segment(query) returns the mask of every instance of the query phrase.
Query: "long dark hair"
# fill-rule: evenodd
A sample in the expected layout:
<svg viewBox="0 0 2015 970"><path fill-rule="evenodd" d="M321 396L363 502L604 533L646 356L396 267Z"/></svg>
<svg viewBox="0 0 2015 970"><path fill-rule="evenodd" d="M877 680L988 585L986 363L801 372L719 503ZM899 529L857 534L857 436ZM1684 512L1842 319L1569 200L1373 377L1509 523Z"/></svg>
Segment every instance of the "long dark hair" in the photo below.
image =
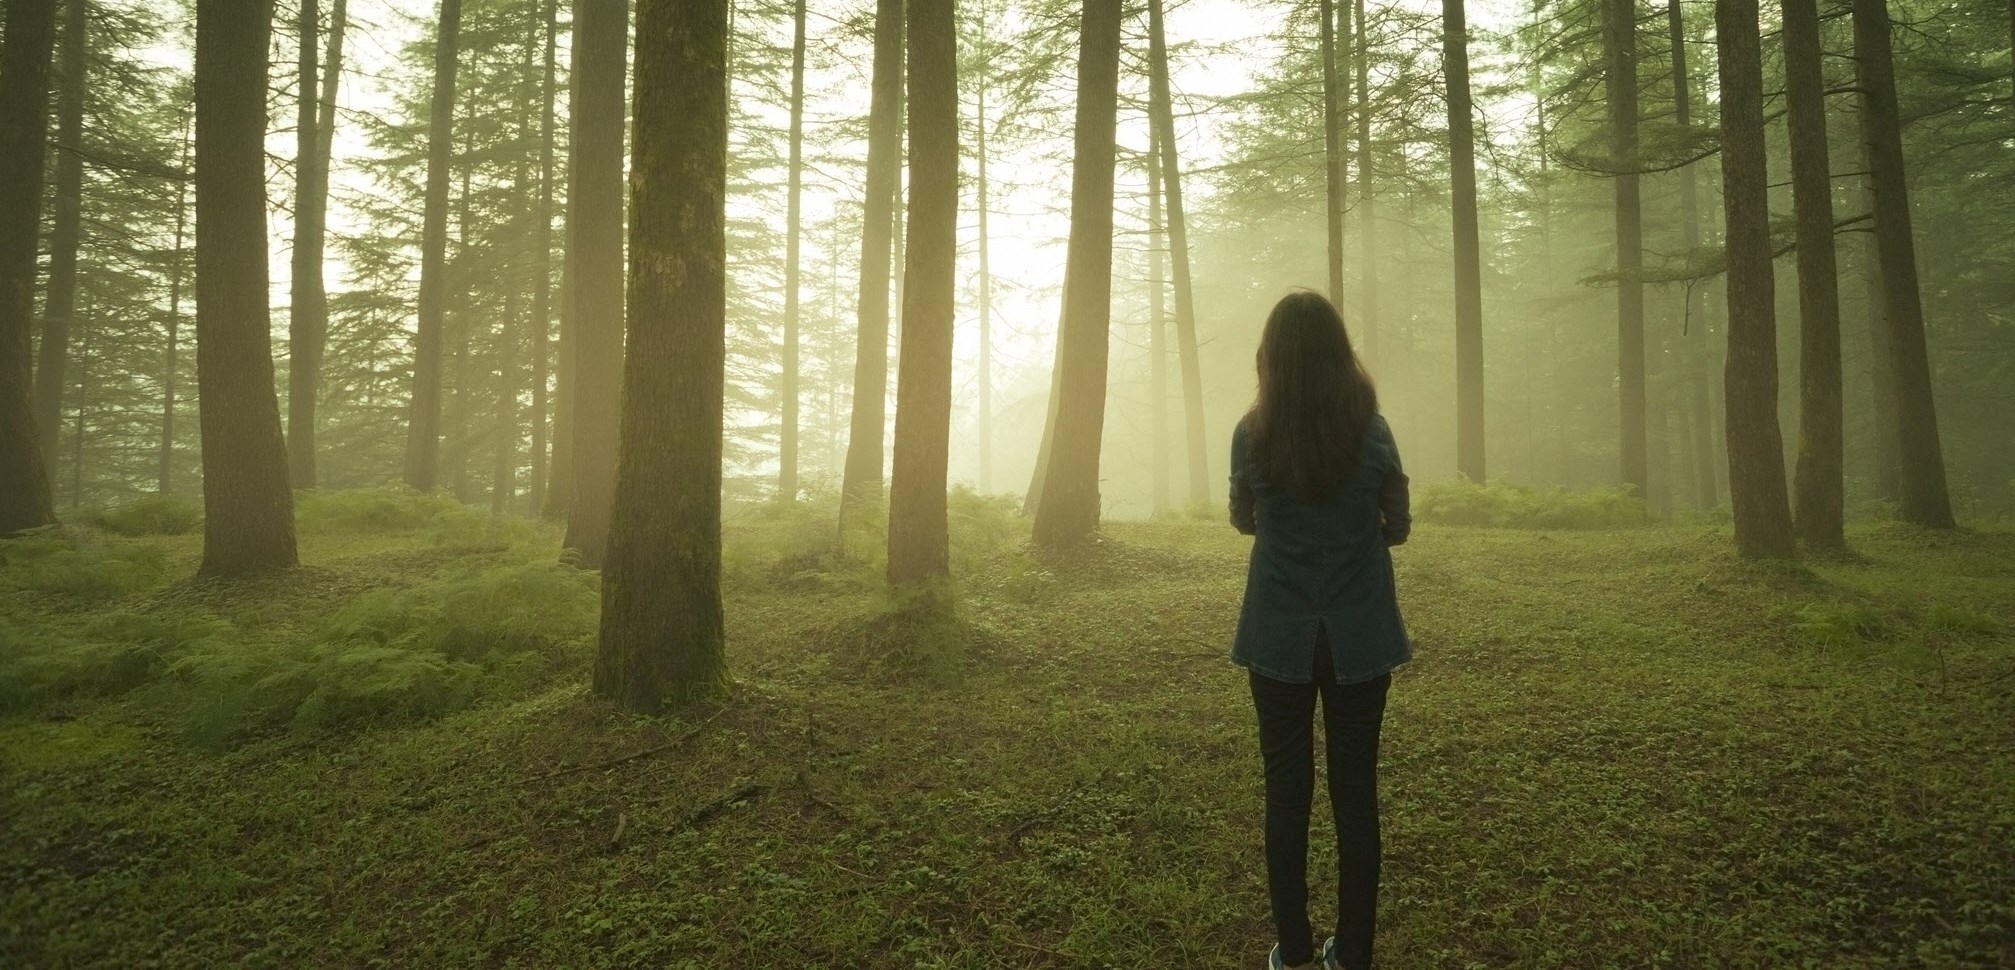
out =
<svg viewBox="0 0 2015 970"><path fill-rule="evenodd" d="M1254 458L1266 480L1300 498L1319 499L1333 494L1349 480L1357 465L1360 447L1378 405L1374 384L1353 349L1340 312L1326 297L1313 291L1299 290L1282 297L1268 316L1257 354L1258 395L1247 418Z"/></svg>

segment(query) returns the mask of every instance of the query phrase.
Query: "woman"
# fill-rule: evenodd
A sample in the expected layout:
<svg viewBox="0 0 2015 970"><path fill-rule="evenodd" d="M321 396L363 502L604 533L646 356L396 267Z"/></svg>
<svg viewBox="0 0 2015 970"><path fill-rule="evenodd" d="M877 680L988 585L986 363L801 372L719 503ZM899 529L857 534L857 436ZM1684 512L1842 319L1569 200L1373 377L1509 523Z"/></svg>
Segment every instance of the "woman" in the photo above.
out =
<svg viewBox="0 0 2015 970"><path fill-rule="evenodd" d="M1410 646L1397 604L1390 547L1405 542L1410 529L1407 486L1391 431L1378 411L1374 386L1351 346L1339 311L1321 295L1303 290L1281 299L1268 318L1257 355L1258 391L1255 403L1233 433L1230 520L1243 533L1256 536L1233 652L1234 662L1248 669L1264 763L1266 807L1265 846L1272 910L1279 940L1269 958L1273 970L1315 965L1307 910L1307 846L1313 774L1312 713L1319 695L1326 729L1328 784L1339 844L1336 934L1323 946L1323 966L1332 970L1370 970L1380 857L1375 773L1379 735L1391 671L1411 658Z"/></svg>

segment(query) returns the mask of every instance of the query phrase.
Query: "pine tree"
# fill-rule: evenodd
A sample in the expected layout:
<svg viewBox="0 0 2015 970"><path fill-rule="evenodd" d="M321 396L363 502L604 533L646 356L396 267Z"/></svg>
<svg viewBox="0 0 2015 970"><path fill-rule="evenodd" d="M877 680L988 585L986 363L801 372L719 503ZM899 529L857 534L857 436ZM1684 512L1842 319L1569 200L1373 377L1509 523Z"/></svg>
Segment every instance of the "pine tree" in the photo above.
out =
<svg viewBox="0 0 2015 970"><path fill-rule="evenodd" d="M1644 325L1643 240L1641 204L1636 16L1636 0L1604 0L1604 36L1607 56L1606 95L1612 135L1611 165L1615 196L1616 280L1618 299L1619 394L1621 482L1636 495L1644 497L1649 486L1646 391L1646 359Z"/></svg>
<svg viewBox="0 0 2015 970"><path fill-rule="evenodd" d="M1189 472L1189 503L1198 506L1211 500L1212 487L1208 479L1203 395L1186 217L1174 124L1162 0L1148 0L1149 33L1150 113L1160 148L1163 188L1166 209L1179 362L1182 383ZM1065 298L1068 302L1069 277L1067 273Z"/></svg>
<svg viewBox="0 0 2015 970"><path fill-rule="evenodd" d="M1832 549L1843 548L1843 403L1838 283L1821 56L1820 23L1816 0L1783 0L1783 42L1792 178L1796 212L1801 345L1800 364L1800 431L1795 474L1794 525L1799 539L1811 548Z"/></svg>
<svg viewBox="0 0 2015 970"><path fill-rule="evenodd" d="M1443 0L1444 67L1448 92L1451 187L1456 316L1457 463L1459 472L1473 482L1485 481L1483 344L1482 337L1481 265L1474 155L1473 110L1470 92L1467 27L1463 0Z"/></svg>
<svg viewBox="0 0 2015 970"><path fill-rule="evenodd" d="M31 394L31 327L48 119L47 94L55 34L56 0L5 0L4 36L0 36L0 537L54 522L55 518Z"/></svg>
<svg viewBox="0 0 2015 970"><path fill-rule="evenodd" d="M779 445L779 497L787 502L795 502L798 492L800 389L799 367L801 322L800 279L806 31L806 0L792 0L793 35L791 69L787 220L788 235L785 274L784 333L779 391L781 418Z"/></svg>
<svg viewBox="0 0 2015 970"><path fill-rule="evenodd" d="M865 188L865 210L861 244L858 331L852 413L842 485L842 513L880 497L883 478L883 444L888 367L890 266L895 196L898 188L902 131L902 30L903 0L878 0L876 11Z"/></svg>
<svg viewBox="0 0 2015 970"><path fill-rule="evenodd" d="M453 125L461 0L441 0L437 31L422 236L422 258L412 395L410 408L405 483L423 492L435 488L439 478L442 398L442 350L446 292L446 255L450 158L454 140Z"/></svg>
<svg viewBox="0 0 2015 970"><path fill-rule="evenodd" d="M87 71L87 0L63 0L63 19L56 70L58 92L56 141L53 146L55 201L50 240L50 264L42 318L42 332L35 386L40 439L52 447L59 439L72 334L77 328L78 258L81 241L82 140Z"/></svg>

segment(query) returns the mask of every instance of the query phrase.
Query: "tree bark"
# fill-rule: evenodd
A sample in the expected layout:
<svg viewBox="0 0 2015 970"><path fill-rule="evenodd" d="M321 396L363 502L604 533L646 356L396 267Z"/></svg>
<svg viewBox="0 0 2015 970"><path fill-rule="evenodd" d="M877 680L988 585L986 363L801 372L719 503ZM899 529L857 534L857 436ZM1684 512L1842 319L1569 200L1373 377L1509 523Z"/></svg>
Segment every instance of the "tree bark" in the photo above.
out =
<svg viewBox="0 0 2015 970"><path fill-rule="evenodd" d="M1473 483L1485 481L1484 383L1480 251L1474 155L1473 112L1470 88L1466 19L1463 0L1443 0L1443 38L1450 138L1456 345L1457 470Z"/></svg>
<svg viewBox="0 0 2015 970"><path fill-rule="evenodd" d="M1612 145L1618 305L1620 482L1640 498L1646 497L1649 483L1647 436L1646 374L1642 264L1641 180L1636 171L1639 166L1639 115L1635 0L1605 0L1606 90Z"/></svg>
<svg viewBox="0 0 2015 970"><path fill-rule="evenodd" d="M566 192L562 238L561 281L559 291L559 331L552 429L552 448L546 498L540 509L543 517L554 520L569 518L574 502L573 447L577 317L574 294L576 290L576 235L581 219L576 207L579 185L581 141L579 123L582 90L577 53L583 49L582 19L576 14L570 25L568 148L565 176Z"/></svg>
<svg viewBox="0 0 2015 970"><path fill-rule="evenodd" d="M195 141L197 357L205 512L202 575L233 576L296 564L292 500L276 392L270 340L265 182L266 89L272 10L271 0L198 0L195 55Z"/></svg>
<svg viewBox="0 0 2015 970"><path fill-rule="evenodd" d="M554 172L557 12L558 0L543 0L543 64L541 88L541 140L539 170L539 189L533 236L534 253L533 264L534 279L531 339L532 373L528 505L532 515L542 514L545 508L547 475L547 450L551 266L552 187Z"/></svg>
<svg viewBox="0 0 2015 970"><path fill-rule="evenodd" d="M162 377L162 415L157 474L157 494L166 495L172 492L177 383L179 367L183 280L186 263L185 247L187 224L189 180L177 182L177 197L175 239L170 272L169 305ZM190 168L191 134L185 122L181 167L185 172Z"/></svg>
<svg viewBox="0 0 2015 970"><path fill-rule="evenodd" d="M1178 350L1183 392L1190 485L1189 501L1193 506L1210 503L1212 491L1208 476L1204 407L1184 203L1174 124L1162 0L1148 0L1150 47L1150 110L1159 140L1168 229Z"/></svg>
<svg viewBox="0 0 2015 970"><path fill-rule="evenodd" d="M293 243L289 324L289 380L287 444L291 483L297 488L314 488L318 483L315 436L321 370L327 331L326 291L323 275L326 209L337 78L346 13L344 0L336 0L331 15L327 85L318 85L319 21L318 0L300 0L298 72L295 226Z"/></svg>
<svg viewBox="0 0 2015 970"><path fill-rule="evenodd" d="M720 581L721 562L720 503L726 322L725 221L728 103L728 0L640 0L638 21L628 335L623 377L618 473L614 490L594 690L628 711L655 712L721 696L728 691Z"/></svg>
<svg viewBox="0 0 2015 970"><path fill-rule="evenodd" d="M909 0L908 30L910 162L908 246L889 513L887 577L891 587L922 587L949 577L947 494L952 392L959 165L956 42L953 0Z"/></svg>
<svg viewBox="0 0 2015 970"><path fill-rule="evenodd" d="M580 0L576 15L580 19L576 77L580 89L579 112L574 119L578 157L575 191L569 198L570 213L580 219L569 227L573 254L575 326L572 451L573 494L565 543L589 567L601 566L610 529L610 506L615 479L620 385L624 372L624 85L629 41L628 0Z"/></svg>
<svg viewBox="0 0 2015 970"><path fill-rule="evenodd" d="M1882 500L1901 505L1901 453L1898 435L1894 365L1887 315L1878 240L1872 230L1861 235L1860 257L1866 305L1866 326L1869 332L1871 393L1874 416L1875 464L1873 478L1877 494ZM1872 175L1864 175L1860 181L1863 209L1871 214L1876 206ZM1861 161L1864 173L1871 171L1864 142Z"/></svg>
<svg viewBox="0 0 2015 970"><path fill-rule="evenodd" d="M1100 510L1099 463L1105 404L1109 342L1117 91L1121 12L1121 0L1084 0L1081 25L1066 297L1059 344L1059 396L1051 454L1034 523L1034 539L1051 547L1068 546L1088 539L1098 528Z"/></svg>
<svg viewBox="0 0 2015 970"><path fill-rule="evenodd" d="M422 233L422 256L416 328L414 368L405 475L406 483L417 491L430 491L438 484L442 399L442 361L448 202L461 0L441 0L437 32Z"/></svg>
<svg viewBox="0 0 2015 970"><path fill-rule="evenodd" d="M1325 166L1325 220L1327 247L1325 263L1327 271L1329 300L1339 308L1344 304L1344 218L1345 170L1341 145L1341 110L1337 66L1334 0L1320 0L1318 11L1320 22L1320 52L1323 80L1322 123Z"/></svg>
<svg viewBox="0 0 2015 970"><path fill-rule="evenodd" d="M882 489L890 326L891 253L895 196L898 189L902 130L902 30L903 0L878 0L874 43L858 304L858 332L850 430L842 481L842 515L880 497Z"/></svg>
<svg viewBox="0 0 2015 970"><path fill-rule="evenodd" d="M1360 313L1357 323L1361 356L1368 362L1375 361L1378 343L1378 281L1377 261L1379 250L1374 191L1374 163L1371 144L1371 108L1369 77L1369 41L1364 0L1354 0L1357 48L1357 150L1355 155L1358 168L1360 215L1358 220L1363 262L1360 285Z"/></svg>
<svg viewBox="0 0 2015 970"><path fill-rule="evenodd" d="M1792 556L1794 549L1777 414L1778 375L1758 13L1756 0L1716 0L1716 24L1720 53L1722 165L1727 261L1728 350L1725 383L1730 489L1736 544L1743 555L1751 558Z"/></svg>
<svg viewBox="0 0 2015 970"><path fill-rule="evenodd" d="M979 321L978 390L979 488L980 494L991 494L993 479L991 292L991 277L989 257L989 202L986 93L991 73L991 45L983 36L980 42L983 49L977 85L976 157L977 165L976 182ZM980 26L983 32L987 24L984 0L981 0Z"/></svg>
<svg viewBox="0 0 2015 970"><path fill-rule="evenodd" d="M1711 407L1711 333L1706 324L1699 285L1693 284L1684 289L1682 312L1685 321L1682 336L1688 341L1686 357L1689 374L1689 398L1695 501L1700 508L1713 508L1719 504L1717 464L1714 459ZM1686 47L1686 32L1681 4L1676 0L1667 0L1668 37L1673 67L1675 122L1683 130L1691 129L1693 104L1692 85ZM1682 251L1691 253L1700 246L1700 216L1698 198L1698 171L1692 163L1682 166L1677 173Z"/></svg>
<svg viewBox="0 0 2015 970"><path fill-rule="evenodd" d="M1816 0L1782 0L1784 61L1792 181L1795 201L1801 344L1800 367L1800 435L1794 479L1794 527L1799 539L1813 549L1843 548L1844 430L1840 322L1830 166L1827 138L1819 15Z"/></svg>
<svg viewBox="0 0 2015 970"><path fill-rule="evenodd" d="M48 87L54 45L56 0L5 0L4 37L0 37L0 537L55 522L50 488L31 391L31 343L37 251L48 131Z"/></svg>
<svg viewBox="0 0 2015 970"><path fill-rule="evenodd" d="M799 371L801 319L800 293L802 161L807 19L806 0L794 0L791 72L786 261L784 281L784 333L779 394L781 409L779 448L779 497L786 502L795 502L798 493L799 465L800 382Z"/></svg>
<svg viewBox="0 0 2015 970"><path fill-rule="evenodd" d="M1166 244L1162 213L1163 199L1160 159L1161 145L1151 128L1149 154L1147 160L1149 246L1149 332L1152 489L1153 509L1158 515L1170 509L1171 485L1170 448L1167 406L1168 386L1167 371L1164 248Z"/></svg>
<svg viewBox="0 0 2015 970"><path fill-rule="evenodd" d="M1951 528L1955 524L1950 505L1934 400L1917 270L1891 47L1890 21L1884 0L1854 0L1852 9L1856 62L1863 94L1862 131L1867 146L1874 197L1874 225L1882 274L1896 404L1894 416L1900 461L1901 518L1926 528Z"/></svg>
<svg viewBox="0 0 2015 970"><path fill-rule="evenodd" d="M447 268L447 281L456 303L445 318L453 338L452 375L446 390L451 394L447 402L448 422L443 447L451 493L458 502L470 502L469 459L472 446L469 422L475 390L471 376L471 348L473 332L479 321L473 293L474 265L471 206L471 178L474 165L474 136L465 129L461 149L457 154L459 173L459 189L455 196L454 249Z"/></svg>
<svg viewBox="0 0 2015 970"><path fill-rule="evenodd" d="M86 0L64 0L55 79L58 83L57 130L54 158L54 208L50 246L49 273L42 317L42 336L35 387L40 438L46 448L55 449L59 440L67 365L77 291L77 265L81 236L81 133L87 69L86 46Z"/></svg>

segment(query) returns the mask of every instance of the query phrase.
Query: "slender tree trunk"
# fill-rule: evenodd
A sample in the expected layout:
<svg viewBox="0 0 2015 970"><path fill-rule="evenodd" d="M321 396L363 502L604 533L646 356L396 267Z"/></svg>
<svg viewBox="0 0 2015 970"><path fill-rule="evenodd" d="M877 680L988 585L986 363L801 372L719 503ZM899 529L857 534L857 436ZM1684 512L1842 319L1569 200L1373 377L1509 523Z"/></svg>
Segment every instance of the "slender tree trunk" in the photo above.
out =
<svg viewBox="0 0 2015 970"><path fill-rule="evenodd" d="M883 438L885 433L890 325L889 293L894 200L898 188L902 129L902 32L903 0L878 0L876 18L858 305L858 331L851 424L843 476L841 515L880 496L883 479Z"/></svg>
<svg viewBox="0 0 2015 970"><path fill-rule="evenodd" d="M1485 481L1484 383L1480 251L1474 155L1473 112L1469 83L1466 19L1463 0L1443 0L1444 63L1447 86L1451 160L1451 187L1456 316L1457 462L1459 472L1472 482Z"/></svg>
<svg viewBox="0 0 2015 970"><path fill-rule="evenodd" d="M1149 331L1152 487L1153 509L1158 514L1170 510L1171 482L1170 450L1167 403L1168 384L1165 336L1166 331L1163 204L1159 138L1150 131L1150 152L1147 159L1149 247Z"/></svg>
<svg viewBox="0 0 2015 970"><path fill-rule="evenodd" d="M1725 381L1730 490L1737 546L1748 557L1789 557L1794 549L1777 414L1778 376L1758 14L1756 0L1716 0L1716 24L1720 55L1722 153L1727 261L1728 352Z"/></svg>
<svg viewBox="0 0 2015 970"><path fill-rule="evenodd" d="M1057 334L1058 342L1052 357L1052 365L1043 428L1030 482L1025 493L1022 514L1034 517L1041 502L1043 485L1046 479L1053 449L1058 406L1061 396L1063 317L1068 311L1070 283L1067 266L1061 294Z"/></svg>
<svg viewBox="0 0 2015 970"><path fill-rule="evenodd" d="M1605 0L1605 43L1607 48L1606 95L1613 140L1611 159L1615 197L1615 219L1619 365L1618 376L1620 426L1619 445L1621 483L1641 498L1646 496L1649 483L1648 466L1641 205L1638 138L1639 115L1635 0Z"/></svg>
<svg viewBox="0 0 2015 970"><path fill-rule="evenodd" d="M531 337L532 375L528 505L533 515L543 514L546 499L547 443L551 269L552 186L554 174L554 151L556 76L557 0L543 0L543 67L541 87L541 140L539 170L539 189L533 234L533 268L534 278Z"/></svg>
<svg viewBox="0 0 2015 970"><path fill-rule="evenodd" d="M978 375L979 487L980 494L991 494L993 479L991 280L989 257L989 201L986 93L991 71L991 48L984 38L981 43L985 52L980 64L977 88L976 154L977 162L976 190L978 245L979 348ZM984 0L981 0L981 29L985 30L986 18Z"/></svg>
<svg viewBox="0 0 2015 970"><path fill-rule="evenodd" d="M195 55L195 141L197 357L205 507L203 575L229 576L294 565L297 561L292 504L270 346L264 149L268 60L272 13L271 0L198 0Z"/></svg>
<svg viewBox="0 0 2015 970"><path fill-rule="evenodd" d="M1796 212L1801 346L1800 436L1795 473L1795 530L1808 547L1831 549L1843 548L1844 431L1839 302L1819 16L1816 0L1783 0L1783 44L1792 176Z"/></svg>
<svg viewBox="0 0 2015 970"><path fill-rule="evenodd" d="M1883 284L1878 240L1872 228L1861 235L1860 259L1866 300L1866 324L1869 336L1875 455L1874 482L1878 496L1886 502L1901 504L1901 451L1898 432L1894 362L1886 311L1887 299ZM1875 198L1872 175L1864 175L1860 181L1864 211L1874 212ZM1863 172L1871 172L1864 142L1861 159Z"/></svg>
<svg viewBox="0 0 2015 970"><path fill-rule="evenodd" d="M545 499L540 512L546 518L555 520L569 518L574 502L573 452L577 316L575 306L577 233L581 220L578 210L581 141L579 125L582 87L580 83L579 53L583 48L582 21L578 14L572 18L570 33L568 148L565 176L566 192L562 238L561 281L559 291L559 331L552 429L553 445Z"/></svg>
<svg viewBox="0 0 2015 970"><path fill-rule="evenodd" d="M88 445L88 433L87 414L90 397L91 360L90 356L91 330L86 324L89 318L88 313L80 311L76 316L79 345L77 357L78 396L75 411L69 505L73 512L82 505L83 473Z"/></svg>
<svg viewBox="0 0 2015 970"><path fill-rule="evenodd" d="M507 512L516 494L516 446L519 438L517 408L519 389L517 373L521 339L517 331L520 293L515 281L506 288L506 308L499 326L500 337L495 354L497 365L496 438L492 479L492 513L499 514ZM529 139L532 128L532 105L524 79L533 76L534 52L539 46L538 25L535 21L528 30L522 54L517 123L517 136L521 144ZM528 160L525 153L517 153L513 168L513 197L520 200L532 197ZM533 327L533 320L525 320L527 331ZM530 235L536 245L536 228Z"/></svg>
<svg viewBox="0 0 2015 970"><path fill-rule="evenodd" d="M42 323L43 331L36 381L39 433L46 447L55 449L62 421L65 375L77 293L77 265L81 234L81 136L86 78L86 0L63 0L63 19L56 70L58 86L57 135L54 156L54 214L50 244L50 262Z"/></svg>
<svg viewBox="0 0 2015 970"><path fill-rule="evenodd" d="M1694 283L1684 289L1682 311L1684 319L1683 336L1687 341L1688 380L1695 502L1701 508L1712 508L1720 504L1712 438L1711 395L1711 332L1706 324L1699 285ZM1678 0L1667 0L1668 37L1673 67L1675 122L1683 131L1692 127L1693 96L1682 7ZM1681 248L1690 254L1700 246L1697 168L1689 162L1677 172L1680 215Z"/></svg>
<svg viewBox="0 0 2015 970"><path fill-rule="evenodd" d="M786 502L795 502L798 493L799 465L800 384L799 369L801 320L800 293L802 159L806 36L807 31L806 0L794 0L789 146L783 354L779 394L781 409L779 448L779 497Z"/></svg>
<svg viewBox="0 0 2015 970"><path fill-rule="evenodd" d="M726 315L725 282L725 215L728 103L728 0L640 0L636 59L634 219L630 231L630 279L627 354L623 361L619 473L615 484L593 689L629 711L654 712L721 696L728 692L720 582L720 508Z"/></svg>
<svg viewBox="0 0 2015 970"><path fill-rule="evenodd" d="M573 248L575 329L572 450L573 494L565 542L589 568L601 566L610 527L610 503L617 471L617 433L624 350L624 86L629 37L628 0L579 0L576 15L580 20L576 75L580 88L579 113L574 120L579 156L575 192L569 199L570 212L580 220L569 227Z"/></svg>
<svg viewBox="0 0 2015 970"><path fill-rule="evenodd" d="M926 586L949 577L947 497L952 391L959 164L955 0L909 0L908 61L915 82L908 84L910 141L909 263L905 290L890 496L886 578L893 587Z"/></svg>
<svg viewBox="0 0 2015 970"><path fill-rule="evenodd" d="M1034 522L1034 539L1048 546L1062 547L1086 540L1097 530L1100 515L1099 462L1105 404L1109 343L1118 61L1120 46L1121 0L1084 0L1081 26L1066 297L1059 344L1060 389L1051 456Z"/></svg>
<svg viewBox="0 0 2015 970"><path fill-rule="evenodd" d="M473 331L479 321L473 291L474 263L471 208L471 175L473 168L473 136L465 134L461 151L459 190L455 197L454 253L448 265L448 280L455 299L454 310L445 315L453 335L451 396L448 400L448 425L444 448L451 491L456 500L465 503L470 502L469 459L471 450L470 417L475 390L471 376L471 348Z"/></svg>
<svg viewBox="0 0 2015 970"><path fill-rule="evenodd" d="M1358 332L1361 355L1368 361L1375 361L1378 347L1378 313L1377 260L1380 252L1375 211L1374 180L1374 162L1371 143L1371 107L1369 73L1369 29L1366 21L1364 0L1355 0L1357 89L1357 153L1360 210L1359 225L1363 264L1361 270L1360 295L1361 310L1356 326Z"/></svg>
<svg viewBox="0 0 2015 970"><path fill-rule="evenodd" d="M4 37L0 37L0 537L55 522L51 493L31 391L31 334L34 316L34 287L48 128L48 89L56 22L56 0L5 0Z"/></svg>
<svg viewBox="0 0 2015 970"><path fill-rule="evenodd" d="M1954 526L1938 429L1917 270L1891 48L1890 21L1884 0L1854 0L1852 9L1856 58L1863 95L1862 132L1867 145L1874 196L1874 227L1882 273L1896 403L1894 414L1900 459L1901 515L1905 521L1927 528L1949 528Z"/></svg>
<svg viewBox="0 0 2015 970"><path fill-rule="evenodd" d="M1183 388L1191 505L1202 505L1211 501L1211 486L1208 480L1203 394L1180 167L1175 138L1162 0L1148 0L1150 47L1150 109L1159 140L1170 249L1178 348Z"/></svg>
<svg viewBox="0 0 2015 970"><path fill-rule="evenodd" d="M441 0L436 42L422 234L422 256L415 344L414 371L405 476L406 483L417 491L433 490L439 476L442 387L442 356L449 183L461 0Z"/></svg>
<svg viewBox="0 0 2015 970"><path fill-rule="evenodd" d="M315 427L327 323L323 260L329 158L323 154L322 123L333 123L334 90L321 95L318 84L319 26L319 0L300 0L296 140L296 189L289 320L289 388L286 438L291 484L298 489L317 486ZM342 11L333 12L330 46L338 51Z"/></svg>
<svg viewBox="0 0 2015 970"><path fill-rule="evenodd" d="M177 182L175 241L170 271L169 304L162 381L162 416L157 479L157 494L166 495L172 492L177 383L179 363L183 278L186 262L185 244L187 224L189 179ZM186 173L190 168L191 133L185 123L185 134L180 168Z"/></svg>
<svg viewBox="0 0 2015 970"><path fill-rule="evenodd" d="M1325 165L1325 220L1327 244L1326 264L1329 300L1340 309L1344 304L1344 204L1346 170L1341 147L1341 95L1339 91L1336 47L1335 14L1333 0L1320 0L1318 11L1323 82L1322 122Z"/></svg>

